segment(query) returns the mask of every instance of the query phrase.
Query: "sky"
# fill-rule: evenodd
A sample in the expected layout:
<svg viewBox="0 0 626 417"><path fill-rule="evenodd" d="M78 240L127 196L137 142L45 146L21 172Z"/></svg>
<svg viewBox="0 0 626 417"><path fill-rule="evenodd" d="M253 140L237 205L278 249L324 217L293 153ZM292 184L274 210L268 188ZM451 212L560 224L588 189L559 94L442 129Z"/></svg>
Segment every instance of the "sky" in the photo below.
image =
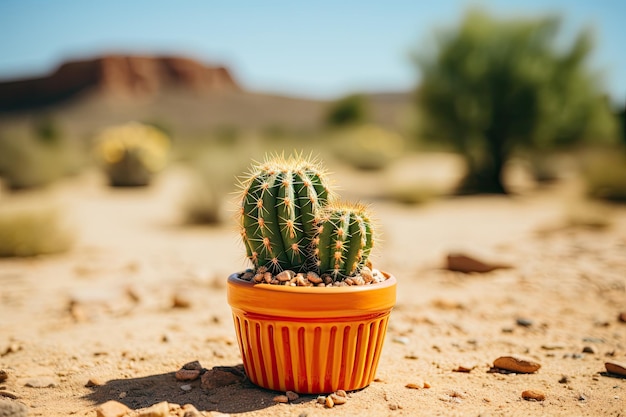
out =
<svg viewBox="0 0 626 417"><path fill-rule="evenodd" d="M108 0L104 2L73 0L0 0L0 80L40 76L52 71L65 60L93 57L105 53L174 54L192 57L207 63L228 66L241 86L250 90L314 98L331 99L353 92L407 91L419 83L419 73L410 59L411 52L429 44L434 29L454 26L469 8L477 5L497 16L540 16L549 13L562 15L564 37L571 36L584 27L592 27L597 41L591 64L600 73L604 86L615 103L624 104L626 96L626 1L618 0L440 0L436 1L402 0L371 1L343 0L294 1L280 0L232 1L150 0Z"/></svg>

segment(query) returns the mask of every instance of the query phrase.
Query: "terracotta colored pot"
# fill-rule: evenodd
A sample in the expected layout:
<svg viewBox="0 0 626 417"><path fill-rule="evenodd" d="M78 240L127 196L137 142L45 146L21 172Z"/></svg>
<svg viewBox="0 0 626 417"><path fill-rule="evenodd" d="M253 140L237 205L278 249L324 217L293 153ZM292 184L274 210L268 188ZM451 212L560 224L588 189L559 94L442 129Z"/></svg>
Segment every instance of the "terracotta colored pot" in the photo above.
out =
<svg viewBox="0 0 626 417"><path fill-rule="evenodd" d="M252 382L262 387L274 390L313 394L334 392L339 389L348 390L357 390L370 384L375 375L385 336L390 312L396 301L396 278L383 272L387 278L385 282L370 285L330 288L308 287L293 287L253 283L239 279L235 273L228 278L228 301L232 308L236 333L246 373Z"/></svg>

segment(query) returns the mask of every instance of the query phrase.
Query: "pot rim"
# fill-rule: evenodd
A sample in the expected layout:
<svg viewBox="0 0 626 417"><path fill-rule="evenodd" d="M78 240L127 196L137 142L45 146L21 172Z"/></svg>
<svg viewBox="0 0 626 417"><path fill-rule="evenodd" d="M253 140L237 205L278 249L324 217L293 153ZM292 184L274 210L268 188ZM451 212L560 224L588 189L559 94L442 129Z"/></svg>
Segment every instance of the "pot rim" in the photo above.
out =
<svg viewBox="0 0 626 417"><path fill-rule="evenodd" d="M374 284L339 287L293 287L280 285L262 284L243 280L238 277L238 273L234 273L229 276L227 288L228 302L233 309L237 309L250 314L278 317L307 318L350 317L362 317L366 315L375 315L389 312L395 304L397 280L394 276L388 273L381 271L387 279L383 282Z"/></svg>

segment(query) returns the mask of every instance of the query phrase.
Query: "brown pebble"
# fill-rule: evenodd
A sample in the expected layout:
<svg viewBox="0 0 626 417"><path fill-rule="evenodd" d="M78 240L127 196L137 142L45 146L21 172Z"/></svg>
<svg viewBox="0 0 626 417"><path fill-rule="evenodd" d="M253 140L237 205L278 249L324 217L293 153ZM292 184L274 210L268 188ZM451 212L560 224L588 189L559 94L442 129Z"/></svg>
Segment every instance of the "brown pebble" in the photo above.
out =
<svg viewBox="0 0 626 417"><path fill-rule="evenodd" d="M335 405L341 405L346 403L348 398L340 396L335 393L334 393L330 395L330 397Z"/></svg>
<svg viewBox="0 0 626 417"><path fill-rule="evenodd" d="M623 323L626 323L626 311L622 312L618 315L618 320Z"/></svg>
<svg viewBox="0 0 626 417"><path fill-rule="evenodd" d="M336 395L347 398L348 396L345 390L341 390L341 389L335 392Z"/></svg>
<svg viewBox="0 0 626 417"><path fill-rule="evenodd" d="M195 370L181 369L176 372L175 377L177 381L192 381L196 379L200 376L200 370Z"/></svg>
<svg viewBox="0 0 626 417"><path fill-rule="evenodd" d="M103 386L104 384L104 382L100 379L96 377L91 377L93 378L89 378L89 379L85 385L85 387L90 387Z"/></svg>
<svg viewBox="0 0 626 417"><path fill-rule="evenodd" d="M325 405L327 408L331 408L334 407L335 404L333 400L330 395L326 397L325 401Z"/></svg>
<svg viewBox="0 0 626 417"><path fill-rule="evenodd" d="M183 365L182 368L182 369L187 370L198 370L198 371L202 370L202 366L199 361L196 360L196 361L189 362Z"/></svg>
<svg viewBox="0 0 626 417"><path fill-rule="evenodd" d="M369 267L366 266L361 269L360 274L365 283L369 283L373 281L374 280L373 276L372 271Z"/></svg>
<svg viewBox="0 0 626 417"><path fill-rule="evenodd" d="M285 270L281 272L275 277L278 281L283 282L290 281L293 277L294 279L295 275L294 271L289 270Z"/></svg>
<svg viewBox="0 0 626 417"><path fill-rule="evenodd" d="M273 400L274 402L279 403L288 403L289 401L289 397L288 399L287 395L278 395L273 398Z"/></svg>
<svg viewBox="0 0 626 417"><path fill-rule="evenodd" d="M472 366L460 365L452 371L456 372L465 373L470 373L475 367L476 366Z"/></svg>
<svg viewBox="0 0 626 417"><path fill-rule="evenodd" d="M8 378L8 374L6 370L0 370L0 382L3 382L7 380Z"/></svg>
<svg viewBox="0 0 626 417"><path fill-rule="evenodd" d="M583 354L584 353L596 354L597 352L597 348L593 346L584 346L584 348L582 350Z"/></svg>
<svg viewBox="0 0 626 417"><path fill-rule="evenodd" d="M172 307L175 308L190 308L192 304L189 294L182 292L177 292L173 295L172 300Z"/></svg>
<svg viewBox="0 0 626 417"><path fill-rule="evenodd" d="M242 382L245 378L245 373L238 367L215 367L208 370L202 374L201 381L201 387L206 390L211 390L216 388L230 385Z"/></svg>
<svg viewBox="0 0 626 417"><path fill-rule="evenodd" d="M96 408L96 417L121 417L125 415L131 411L127 406L117 401L109 400Z"/></svg>
<svg viewBox="0 0 626 417"><path fill-rule="evenodd" d="M265 272L263 276L263 280L267 283L271 283L273 280L272 274L269 272Z"/></svg>
<svg viewBox="0 0 626 417"><path fill-rule="evenodd" d="M259 273L255 275L253 279L254 281L259 283L263 281L264 281L264 274Z"/></svg>
<svg viewBox="0 0 626 417"><path fill-rule="evenodd" d="M546 397L544 393L540 391L534 390L526 390L521 393L523 399L525 400L544 401Z"/></svg>
<svg viewBox="0 0 626 417"><path fill-rule="evenodd" d="M494 362L494 367L505 370L518 373L533 373L540 369L541 365L530 358L526 358L518 356L503 356L498 358Z"/></svg>
<svg viewBox="0 0 626 417"><path fill-rule="evenodd" d="M423 384L423 386L426 390L427 389L431 388L431 384L430 383L425 381Z"/></svg>
<svg viewBox="0 0 626 417"><path fill-rule="evenodd" d="M606 362L605 365L607 372L618 375L625 376L626 378L626 364L624 364L616 362Z"/></svg>
<svg viewBox="0 0 626 417"><path fill-rule="evenodd" d="M294 401L298 399L299 397L299 395L295 392L291 391L287 391L285 395L286 395L289 401Z"/></svg>
<svg viewBox="0 0 626 417"><path fill-rule="evenodd" d="M0 397L4 397L14 399L19 399L19 395L11 391L5 390L6 389L1 389L0 392Z"/></svg>
<svg viewBox="0 0 626 417"><path fill-rule="evenodd" d="M409 383L405 385L406 388L413 389L420 389L422 387L421 384L413 383Z"/></svg>
<svg viewBox="0 0 626 417"><path fill-rule="evenodd" d="M308 280L309 281L314 284L319 284L323 282L322 278L321 278L314 272L307 272L306 277Z"/></svg>

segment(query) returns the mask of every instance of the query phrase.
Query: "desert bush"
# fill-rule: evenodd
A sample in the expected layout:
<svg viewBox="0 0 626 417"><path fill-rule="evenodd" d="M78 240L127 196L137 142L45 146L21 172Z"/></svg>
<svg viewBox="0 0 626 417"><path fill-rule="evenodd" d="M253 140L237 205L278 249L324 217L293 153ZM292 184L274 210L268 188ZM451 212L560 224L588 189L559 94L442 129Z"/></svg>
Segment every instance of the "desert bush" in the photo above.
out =
<svg viewBox="0 0 626 417"><path fill-rule="evenodd" d="M60 213L57 209L48 207L24 207L17 205L0 209L0 257L22 257L65 252L70 249L73 239L71 233L63 223Z"/></svg>
<svg viewBox="0 0 626 417"><path fill-rule="evenodd" d="M362 95L354 94L342 98L330 104L326 116L326 123L328 126L333 128L349 126L366 122L369 117L368 103L366 98Z"/></svg>
<svg viewBox="0 0 626 417"><path fill-rule="evenodd" d="M163 169L167 162L170 142L167 136L160 130L154 127L134 122L110 127L102 131L96 139L97 155L108 176L111 185L119 187L146 186L150 183L154 174Z"/></svg>
<svg viewBox="0 0 626 417"><path fill-rule="evenodd" d="M586 187L587 193L590 197L612 201L621 202L626 202L626 153L623 149L620 151L611 151L595 152L587 157L583 162L582 172Z"/></svg>
<svg viewBox="0 0 626 417"><path fill-rule="evenodd" d="M344 129L335 133L336 137L334 143L335 155L338 159L355 168L361 170L380 170L385 168L397 158L401 155L404 145L404 140L400 135L375 125L368 124Z"/></svg>
<svg viewBox="0 0 626 417"><path fill-rule="evenodd" d="M4 179L7 186L11 189L33 188L48 185L64 176L78 172L85 164L85 152L79 143L64 138L55 140L51 142L21 131L5 133L0 138L0 174Z"/></svg>

